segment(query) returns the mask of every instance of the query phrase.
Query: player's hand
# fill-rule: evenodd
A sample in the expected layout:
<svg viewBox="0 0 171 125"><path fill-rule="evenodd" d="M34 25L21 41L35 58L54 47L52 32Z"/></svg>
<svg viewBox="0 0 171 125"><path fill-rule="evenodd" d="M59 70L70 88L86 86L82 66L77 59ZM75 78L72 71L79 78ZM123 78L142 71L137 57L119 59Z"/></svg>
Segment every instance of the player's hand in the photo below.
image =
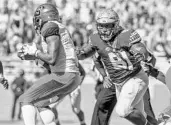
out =
<svg viewBox="0 0 171 125"><path fill-rule="evenodd" d="M35 56L37 49L35 44L31 45L25 44L24 46L23 44L22 50L24 54L24 55L28 55Z"/></svg>
<svg viewBox="0 0 171 125"><path fill-rule="evenodd" d="M21 60L25 60L25 56L23 51L21 50L20 49L17 53L17 55Z"/></svg>
<svg viewBox="0 0 171 125"><path fill-rule="evenodd" d="M103 84L104 89L105 88L109 88L113 85L112 82L109 77L105 76L107 77L104 77Z"/></svg>
<svg viewBox="0 0 171 125"><path fill-rule="evenodd" d="M6 80L3 76L0 78L0 83L5 87L3 88L8 89L9 85L7 79Z"/></svg>

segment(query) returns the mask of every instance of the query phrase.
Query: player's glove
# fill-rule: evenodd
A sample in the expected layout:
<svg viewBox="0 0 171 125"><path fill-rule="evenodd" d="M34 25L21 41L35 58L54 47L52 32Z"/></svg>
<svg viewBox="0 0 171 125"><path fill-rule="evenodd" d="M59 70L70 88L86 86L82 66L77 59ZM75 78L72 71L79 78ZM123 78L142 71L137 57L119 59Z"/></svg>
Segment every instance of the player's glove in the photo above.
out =
<svg viewBox="0 0 171 125"><path fill-rule="evenodd" d="M39 52L39 51L36 46L35 44L30 45L26 44L24 45L23 45L21 49L18 51L18 57L23 60L35 60L37 56L37 52Z"/></svg>
<svg viewBox="0 0 171 125"><path fill-rule="evenodd" d="M35 56L37 49L35 45L34 44L32 45L25 44L24 46L23 44L22 50L23 48L24 55L28 55Z"/></svg>
<svg viewBox="0 0 171 125"><path fill-rule="evenodd" d="M5 79L2 75L0 78L0 83L5 87L3 88L8 89L9 85L7 79Z"/></svg>
<svg viewBox="0 0 171 125"><path fill-rule="evenodd" d="M113 85L112 82L108 76L105 76L103 79L103 87L105 88L109 88Z"/></svg>

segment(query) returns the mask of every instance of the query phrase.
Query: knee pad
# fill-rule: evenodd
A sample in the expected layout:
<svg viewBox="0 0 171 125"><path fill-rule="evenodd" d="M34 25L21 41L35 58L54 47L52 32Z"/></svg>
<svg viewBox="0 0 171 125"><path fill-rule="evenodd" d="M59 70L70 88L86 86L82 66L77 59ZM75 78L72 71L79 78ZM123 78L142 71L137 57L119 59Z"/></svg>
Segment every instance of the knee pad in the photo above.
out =
<svg viewBox="0 0 171 125"><path fill-rule="evenodd" d="M47 125L53 122L55 118L55 117L54 113L49 109L47 109L42 111L41 110L40 115L42 120L45 125Z"/></svg>

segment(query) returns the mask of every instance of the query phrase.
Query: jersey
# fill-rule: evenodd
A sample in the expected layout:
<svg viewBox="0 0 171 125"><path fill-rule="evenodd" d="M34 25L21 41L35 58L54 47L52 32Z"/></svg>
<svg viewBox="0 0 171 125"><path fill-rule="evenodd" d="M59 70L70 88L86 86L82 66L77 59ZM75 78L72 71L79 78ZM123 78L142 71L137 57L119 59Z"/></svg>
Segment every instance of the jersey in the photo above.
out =
<svg viewBox="0 0 171 125"><path fill-rule="evenodd" d="M101 58L101 60L104 66L107 73L111 79L114 84L120 84L134 76L141 70L141 67L140 62L146 58L146 50L145 46L141 43L141 39L138 33L134 30L122 30L124 31L120 31L120 32L115 39L111 42L113 44L107 44L107 42L102 41L98 33L96 33L90 36L90 43L88 47L89 48L85 48L85 51L88 51L85 56L88 56L97 52ZM122 66L122 68L118 68L121 66Z"/></svg>
<svg viewBox="0 0 171 125"><path fill-rule="evenodd" d="M46 41L46 37L54 35L58 35L60 39L59 42L60 42L59 46L60 45L58 52L58 56L56 60L54 65L50 65L50 68L51 72L78 72L78 60L76 54L74 45L72 40L68 31L65 27L65 26L60 23L56 21L50 21L46 23L45 23L42 28L41 30L41 34L44 39L45 43ZM48 49L47 52L48 54Z"/></svg>

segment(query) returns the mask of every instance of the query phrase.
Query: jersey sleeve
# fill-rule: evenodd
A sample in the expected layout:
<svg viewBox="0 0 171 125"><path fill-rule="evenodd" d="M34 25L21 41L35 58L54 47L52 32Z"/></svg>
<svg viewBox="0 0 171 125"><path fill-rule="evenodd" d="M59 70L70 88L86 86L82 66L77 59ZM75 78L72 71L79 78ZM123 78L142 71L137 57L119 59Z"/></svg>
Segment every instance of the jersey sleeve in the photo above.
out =
<svg viewBox="0 0 171 125"><path fill-rule="evenodd" d="M129 37L130 44L134 44L140 42L141 42L141 38L137 31L136 31L132 29L131 32L130 39Z"/></svg>
<svg viewBox="0 0 171 125"><path fill-rule="evenodd" d="M130 42L129 49L130 51L134 56L137 61L138 62L147 60L148 56L148 52L146 46L141 42L141 38L139 34L134 30L132 30L130 37Z"/></svg>
<svg viewBox="0 0 171 125"><path fill-rule="evenodd" d="M59 36L59 27L56 23L50 22L48 22L44 24L41 30L41 34L43 37L45 39L50 36L55 35Z"/></svg>

